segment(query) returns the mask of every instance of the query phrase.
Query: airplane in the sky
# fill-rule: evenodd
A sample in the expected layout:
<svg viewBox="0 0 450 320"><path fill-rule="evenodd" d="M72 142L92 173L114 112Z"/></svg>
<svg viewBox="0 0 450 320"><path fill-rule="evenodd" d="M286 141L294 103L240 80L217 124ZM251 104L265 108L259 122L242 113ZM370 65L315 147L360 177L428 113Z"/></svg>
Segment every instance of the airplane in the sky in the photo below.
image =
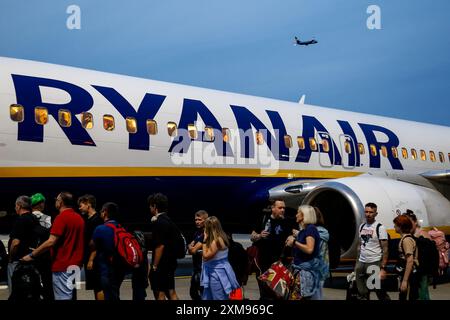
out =
<svg viewBox="0 0 450 320"><path fill-rule="evenodd" d="M307 46L312 44L316 44L319 42L314 39L307 41L301 41L296 35L294 38L294 44L297 45L303 45Z"/></svg>
<svg viewBox="0 0 450 320"><path fill-rule="evenodd" d="M450 127L442 126L345 111L305 104L304 99L297 103L244 95L25 60L0 57L0 213L10 217L14 211L14 201L19 195L40 192L50 199L66 189L78 196L89 192L97 197L99 205L107 201L117 201L128 223L150 224L150 216L146 201L148 195L155 192L166 193L169 198L169 213L181 227L193 226L193 214L201 208L213 215L218 216L229 231L249 233L270 199L283 198L289 208L287 214L294 214L301 203L319 207L324 215L327 227L338 245L332 250L343 258L355 257L359 225L364 219L364 204L371 201L378 205L378 220L386 226L391 237L398 237L393 228L393 218L409 209L414 211L423 227L435 226L450 234ZM52 210L53 202L48 201L48 210Z"/></svg>

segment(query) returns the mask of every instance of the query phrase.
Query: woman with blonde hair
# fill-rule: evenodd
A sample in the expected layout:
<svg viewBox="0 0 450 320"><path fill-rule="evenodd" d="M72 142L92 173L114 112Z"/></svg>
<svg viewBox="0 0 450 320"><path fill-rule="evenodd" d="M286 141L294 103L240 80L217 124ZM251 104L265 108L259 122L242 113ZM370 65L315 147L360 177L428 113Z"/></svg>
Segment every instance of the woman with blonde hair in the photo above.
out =
<svg viewBox="0 0 450 320"><path fill-rule="evenodd" d="M313 207L308 205L301 205L298 209L296 220L300 227L300 231L294 231L294 235L289 236L286 241L286 245L293 247L293 257L294 255L293 268L300 273L300 292L297 292L301 298L320 299L320 284L321 276L320 274L321 262L319 258L320 242L321 241L319 233L315 225L317 221L316 213Z"/></svg>
<svg viewBox="0 0 450 320"><path fill-rule="evenodd" d="M227 235L223 230L220 222L217 217L211 216L205 220L204 234L203 251L202 255L203 259L200 283L204 288L202 298L204 300L228 300L230 292L240 287L233 270L228 260L228 249L229 243Z"/></svg>

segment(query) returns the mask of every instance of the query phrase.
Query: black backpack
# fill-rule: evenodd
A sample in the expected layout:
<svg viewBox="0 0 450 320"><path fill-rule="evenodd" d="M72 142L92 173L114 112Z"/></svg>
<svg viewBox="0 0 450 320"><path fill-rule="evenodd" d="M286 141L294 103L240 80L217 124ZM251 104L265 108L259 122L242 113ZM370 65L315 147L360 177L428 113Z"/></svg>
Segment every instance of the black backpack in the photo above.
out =
<svg viewBox="0 0 450 320"><path fill-rule="evenodd" d="M143 232L138 230L136 230L132 232L132 234L136 239L140 246L143 253L145 252L147 247L146 242L145 236Z"/></svg>
<svg viewBox="0 0 450 320"><path fill-rule="evenodd" d="M35 266L31 263L19 262L14 271L12 277L12 291L9 300L14 301L38 301L42 299L42 288L41 284L40 275L38 271Z"/></svg>
<svg viewBox="0 0 450 320"><path fill-rule="evenodd" d="M33 233L33 237L32 246L34 249L38 247L47 240L49 239L50 233L50 229L45 227L40 224L40 219L33 215L33 227L32 231Z"/></svg>
<svg viewBox="0 0 450 320"><path fill-rule="evenodd" d="M175 223L165 214L164 214L160 216L169 221L169 222L174 230L175 235L173 245L174 243L173 251L174 249L174 255L176 259L181 259L185 258L187 250L187 243L185 238L181 231Z"/></svg>
<svg viewBox="0 0 450 320"><path fill-rule="evenodd" d="M439 272L439 253L437 249L436 245L434 241L424 237L420 236L419 238L415 238L418 250L418 257L419 265L417 269L420 274L425 275L434 276L432 277L438 276Z"/></svg>
<svg viewBox="0 0 450 320"><path fill-rule="evenodd" d="M177 233L177 235L175 239L175 255L177 259L182 259L185 257L187 249L187 243L185 237L175 224L173 225L175 226Z"/></svg>
<svg viewBox="0 0 450 320"><path fill-rule="evenodd" d="M231 266L235 274L236 278L241 286L247 284L248 278L248 274L247 270L248 266L248 259L247 252L240 243L236 242L232 239L230 239L229 242L230 243L229 248L228 259Z"/></svg>
<svg viewBox="0 0 450 320"><path fill-rule="evenodd" d="M422 236L416 238L411 235L407 235L406 237L410 237L414 239L416 243L416 247L418 251L418 261L417 272L422 275L426 275L436 277L439 273L439 253L436 247L435 242L429 239ZM402 243L401 245L401 250L403 251Z"/></svg>

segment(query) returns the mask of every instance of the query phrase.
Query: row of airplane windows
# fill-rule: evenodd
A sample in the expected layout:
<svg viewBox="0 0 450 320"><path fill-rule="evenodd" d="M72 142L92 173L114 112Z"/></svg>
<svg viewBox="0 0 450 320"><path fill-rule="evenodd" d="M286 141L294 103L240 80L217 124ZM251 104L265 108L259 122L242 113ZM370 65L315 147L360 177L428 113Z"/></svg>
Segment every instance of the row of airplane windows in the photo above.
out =
<svg viewBox="0 0 450 320"><path fill-rule="evenodd" d="M10 119L16 122L23 122L25 117L24 108L20 105L14 104L10 106ZM58 122L61 127L70 127L72 124L72 115L70 111L65 109L58 110ZM330 152L330 141L326 138L322 138L320 142L313 138L309 138L309 143L311 150L318 151L318 145L321 145L321 151L326 152ZM34 112L35 118L35 122L40 125L45 125L48 121L48 110L44 107L35 107ZM81 115L81 123L84 129L92 129L94 126L93 114L84 111ZM113 131L115 128L115 120L112 115L106 114L103 117L103 128L108 131ZM137 122L135 118L131 117L125 117L127 132L133 134L137 133ZM147 119L146 124L148 135L156 135L158 132L158 126L156 121L152 119ZM390 151L386 146L381 146L380 153L383 157L388 157L389 151L395 159L399 157L399 153L398 148L392 147ZM410 149L411 158L414 160L420 159L426 162L427 158L427 152L420 149L419 154L415 148ZM178 134L177 125L175 122L167 122L168 135L175 138ZM214 128L207 126L205 128L204 141L214 141ZM188 131L191 139L197 139L198 133L195 124L188 124ZM293 147L293 138L289 135L284 135L284 141L285 145L288 149ZM264 142L264 137L262 132L258 131L255 133L256 143L261 146ZM352 154L352 141L347 139L344 143L344 149L347 154ZM228 142L230 138L230 132L228 128L222 128L222 138L224 142ZM305 139L299 135L296 140L299 150L305 149ZM377 156L378 148L372 144L368 146L372 156ZM409 159L409 154L408 149L401 147L401 154L403 159ZM365 148L362 143L358 143L358 151L361 155L365 155ZM429 151L429 158L432 162L436 162L437 158L434 151ZM445 157L443 152L438 152L440 163L445 163ZM448 158L450 162L450 153L448 153Z"/></svg>

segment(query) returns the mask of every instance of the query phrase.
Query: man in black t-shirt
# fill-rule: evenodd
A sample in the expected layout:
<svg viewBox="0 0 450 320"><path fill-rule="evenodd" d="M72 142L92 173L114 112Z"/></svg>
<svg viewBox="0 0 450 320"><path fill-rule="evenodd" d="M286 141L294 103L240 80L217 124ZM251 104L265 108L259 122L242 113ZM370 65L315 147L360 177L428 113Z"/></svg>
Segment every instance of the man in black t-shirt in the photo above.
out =
<svg viewBox="0 0 450 320"><path fill-rule="evenodd" d="M32 243L35 240L33 230L35 221L31 211L31 199L27 196L19 196L15 203L15 209L18 216L16 221L10 234L8 245L9 250L8 279L8 283L10 294L12 291L12 275L20 259L31 252L30 248L36 245Z"/></svg>
<svg viewBox="0 0 450 320"><path fill-rule="evenodd" d="M148 203L152 217L152 262L150 272L150 278L151 288L154 294L156 300L164 300L166 296L170 300L179 300L175 289L175 272L177 265L177 260L175 254L175 240L177 236L177 231L174 224L167 215L168 203L167 197L160 193L148 196Z"/></svg>
<svg viewBox="0 0 450 320"><path fill-rule="evenodd" d="M292 232L294 225L293 220L284 217L285 209L285 204L283 200L279 199L271 200L271 211L270 215L265 215L263 220L257 224L251 234L251 240L258 248L258 260L261 272L265 272L271 265L273 263L280 259L282 251L283 253L285 241ZM268 297L260 282L258 281L261 299L266 299Z"/></svg>
<svg viewBox="0 0 450 320"><path fill-rule="evenodd" d="M94 295L96 300L104 300L104 294L102 291L100 280L100 271L97 264L95 262L95 258L93 264L89 265L90 256L95 249L95 245L91 244L92 237L96 228L104 223L104 222L100 215L96 210L96 199L93 195L87 194L78 198L78 202L79 210L82 215L85 222L84 245L84 252L83 263L85 271L86 290L94 290Z"/></svg>
<svg viewBox="0 0 450 320"><path fill-rule="evenodd" d="M190 289L190 297L194 300L200 301L203 291L203 287L200 286L200 279L202 268L202 249L204 238L204 227L205 221L208 217L208 213L204 210L200 210L195 213L194 221L197 229L194 234L192 242L188 246L188 252L192 255L193 271L191 278Z"/></svg>

